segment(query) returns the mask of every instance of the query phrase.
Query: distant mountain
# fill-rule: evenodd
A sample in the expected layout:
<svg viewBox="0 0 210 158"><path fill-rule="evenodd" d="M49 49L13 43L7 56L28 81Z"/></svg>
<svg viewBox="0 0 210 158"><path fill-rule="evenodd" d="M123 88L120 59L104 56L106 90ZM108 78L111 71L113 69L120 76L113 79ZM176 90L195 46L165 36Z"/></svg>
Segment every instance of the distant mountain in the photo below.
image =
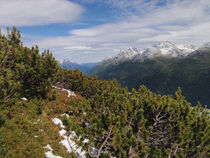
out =
<svg viewBox="0 0 210 158"><path fill-rule="evenodd" d="M98 64L96 63L87 63L79 64L73 61L74 60L67 59L63 59L65 60L59 60L58 63L62 68L74 70L74 69L78 69L82 71L83 73L87 74L88 71L92 68Z"/></svg>
<svg viewBox="0 0 210 158"><path fill-rule="evenodd" d="M108 58L102 61L101 64L107 64L120 62L127 61L136 61L141 60L150 59L161 56L174 57L179 57L177 58L185 57L194 51L198 48L190 44L177 44L167 41L166 41L154 45L150 47L142 49L131 47L130 48L121 50L121 52L117 55L113 57Z"/></svg>
<svg viewBox="0 0 210 158"><path fill-rule="evenodd" d="M202 109L199 105L194 108L187 102L179 89L172 95L163 96L151 92L147 87L143 86L138 90L130 93L127 88L122 88L119 83L114 80L113 81L99 80L95 77L89 77L85 75L80 71L75 71L59 68L55 59L49 51L45 51L39 54L39 47L26 48L21 41L19 32L14 26L12 31L8 30L7 36L0 33L0 158L69 158L78 157L82 158L91 157L103 158L108 157L147 157L151 158L158 157L188 157L196 158L200 157L205 158L209 157L209 126L210 122L207 109ZM210 89L207 80L208 72L202 64L202 69L198 71L204 76L200 82L201 84L197 92L204 96L202 89L204 87ZM60 61L60 64L74 68L77 64L70 61ZM208 59L208 56L198 55L199 60ZM88 68L92 64L85 64ZM177 66L184 67L181 64ZM172 77L176 79L177 75ZM208 90L205 94L209 94Z"/></svg>
<svg viewBox="0 0 210 158"><path fill-rule="evenodd" d="M79 64L78 64L72 60L68 59L63 59L65 60L58 60L58 64L63 68L68 69L75 69L79 67Z"/></svg>
<svg viewBox="0 0 210 158"><path fill-rule="evenodd" d="M210 43L205 44L199 48L189 44L174 44L170 42L163 42L148 48L143 49L139 50L136 48L131 48L123 50L116 56L105 60L100 63L95 67L91 70L91 74L97 75L101 79L110 79L115 78L125 87L138 89L139 86L143 84L150 88L153 92L164 94L172 94L179 86L183 91L183 93L189 101L195 104L199 101L204 105L206 104L209 105L210 103L210 59Z"/></svg>

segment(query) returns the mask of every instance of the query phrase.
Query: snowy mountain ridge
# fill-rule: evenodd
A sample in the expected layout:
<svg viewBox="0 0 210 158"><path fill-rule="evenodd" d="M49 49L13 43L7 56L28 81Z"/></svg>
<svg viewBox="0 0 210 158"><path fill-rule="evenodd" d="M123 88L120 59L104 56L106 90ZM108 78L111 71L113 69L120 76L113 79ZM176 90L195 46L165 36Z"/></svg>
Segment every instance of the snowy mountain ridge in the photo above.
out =
<svg viewBox="0 0 210 158"><path fill-rule="evenodd" d="M182 44L177 44L167 41L159 43L147 48L140 49L133 47L129 47L131 48L121 50L119 54L115 56L105 59L100 63L104 64L107 63L111 63L121 61L128 61L126 60L136 61L140 60L149 59L159 56L163 56L174 57L180 58L185 57L191 53L198 49L196 46L189 44L186 43Z"/></svg>
<svg viewBox="0 0 210 158"><path fill-rule="evenodd" d="M57 59L58 63L61 64L67 63L71 63L76 65L77 64L74 60L65 58L63 59Z"/></svg>

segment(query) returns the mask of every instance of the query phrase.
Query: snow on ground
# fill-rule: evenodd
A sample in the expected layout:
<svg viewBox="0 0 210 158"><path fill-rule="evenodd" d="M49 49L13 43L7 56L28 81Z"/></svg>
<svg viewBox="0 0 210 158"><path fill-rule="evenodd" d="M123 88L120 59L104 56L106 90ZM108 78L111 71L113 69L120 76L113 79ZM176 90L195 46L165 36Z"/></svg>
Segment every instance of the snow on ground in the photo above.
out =
<svg viewBox="0 0 210 158"><path fill-rule="evenodd" d="M65 127L62 122L59 118L53 118L52 120L54 124L59 125L60 125L61 128L65 128Z"/></svg>
<svg viewBox="0 0 210 158"><path fill-rule="evenodd" d="M49 151L45 152L45 157L48 158L63 158L61 156L57 156L52 153L53 150L49 144L47 145L43 148L49 149Z"/></svg>
<svg viewBox="0 0 210 158"><path fill-rule="evenodd" d="M62 117L67 116L65 117L69 118L69 115L65 113L61 115Z"/></svg>
<svg viewBox="0 0 210 158"><path fill-rule="evenodd" d="M21 100L26 101L28 101L28 99L24 97L22 97Z"/></svg>
<svg viewBox="0 0 210 158"><path fill-rule="evenodd" d="M59 132L60 136L62 136L64 138L60 143L65 146L68 152L71 153L73 152L78 154L80 156L78 157L85 158L85 153L87 152L83 151L82 152L82 148L77 146L75 142L71 139L76 136L75 132L72 132L72 134L68 136L67 133L68 132L64 129L65 127L62 122L59 118L54 118L51 120L55 123L54 124L58 125L62 128ZM66 115L68 116L67 113Z"/></svg>
<svg viewBox="0 0 210 158"><path fill-rule="evenodd" d="M76 96L74 92L70 90L64 88L60 88L55 86L52 87L63 91L67 91L68 95L68 97L72 96Z"/></svg>

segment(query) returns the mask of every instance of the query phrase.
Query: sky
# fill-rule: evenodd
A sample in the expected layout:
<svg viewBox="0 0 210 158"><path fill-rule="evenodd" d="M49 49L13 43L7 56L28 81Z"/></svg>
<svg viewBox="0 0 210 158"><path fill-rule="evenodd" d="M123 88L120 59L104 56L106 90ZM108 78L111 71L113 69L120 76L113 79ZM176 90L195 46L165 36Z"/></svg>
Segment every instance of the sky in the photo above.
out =
<svg viewBox="0 0 210 158"><path fill-rule="evenodd" d="M67 59L80 63L98 62L105 58L118 54L121 49L132 47L140 48L147 47L155 43L165 41L169 41L177 43L190 43L199 46L210 41L210 0L0 0L0 27L5 34L6 27L16 26L21 32L24 45L31 47L38 44L40 51L49 49L58 60Z"/></svg>

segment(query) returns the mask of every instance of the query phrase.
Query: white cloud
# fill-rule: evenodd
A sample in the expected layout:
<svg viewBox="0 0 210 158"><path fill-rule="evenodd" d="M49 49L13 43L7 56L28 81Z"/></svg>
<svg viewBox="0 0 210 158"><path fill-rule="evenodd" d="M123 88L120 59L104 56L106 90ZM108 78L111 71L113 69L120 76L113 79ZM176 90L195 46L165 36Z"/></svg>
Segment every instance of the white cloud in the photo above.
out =
<svg viewBox="0 0 210 158"><path fill-rule="evenodd" d="M210 33L210 22L206 22L206 23L199 24L186 27L185 26L182 30L178 25L177 29L174 25L174 27L166 26L164 30L168 33L164 34L160 34L156 36L152 37L140 38L138 41L139 43L144 42L152 42L165 41L184 42L195 44L199 46L200 45L206 42L210 41L210 37L208 36Z"/></svg>
<svg viewBox="0 0 210 158"><path fill-rule="evenodd" d="M64 50L86 50L91 49L91 47L83 46L72 46L70 47L64 47Z"/></svg>
<svg viewBox="0 0 210 158"><path fill-rule="evenodd" d="M35 42L42 48L49 48L53 51L55 56L60 58L63 56L71 58L75 58L76 61L83 62L98 61L108 56L117 54L122 49L130 46L134 46L139 48L150 45L152 43L162 41L187 42L198 45L210 41L209 33L210 34L210 0L178 0L172 3L170 0L165 0L165 5L156 5L157 1L145 2L141 0L109 0L109 3L124 9L124 8L135 7L137 12L144 8L148 12L142 11L137 17L137 14L129 15L129 18L121 20L120 22L105 24L97 26L91 28L71 30L68 36L63 37L47 38L42 39ZM142 4L140 7L137 3ZM70 49L63 49L65 48L72 48ZM128 4L124 3L128 1Z"/></svg>
<svg viewBox="0 0 210 158"><path fill-rule="evenodd" d="M78 5L67 0L1 0L0 3L0 26L9 26L14 25L18 26L41 25L54 23L69 22L70 22L78 18L83 11L83 8Z"/></svg>

